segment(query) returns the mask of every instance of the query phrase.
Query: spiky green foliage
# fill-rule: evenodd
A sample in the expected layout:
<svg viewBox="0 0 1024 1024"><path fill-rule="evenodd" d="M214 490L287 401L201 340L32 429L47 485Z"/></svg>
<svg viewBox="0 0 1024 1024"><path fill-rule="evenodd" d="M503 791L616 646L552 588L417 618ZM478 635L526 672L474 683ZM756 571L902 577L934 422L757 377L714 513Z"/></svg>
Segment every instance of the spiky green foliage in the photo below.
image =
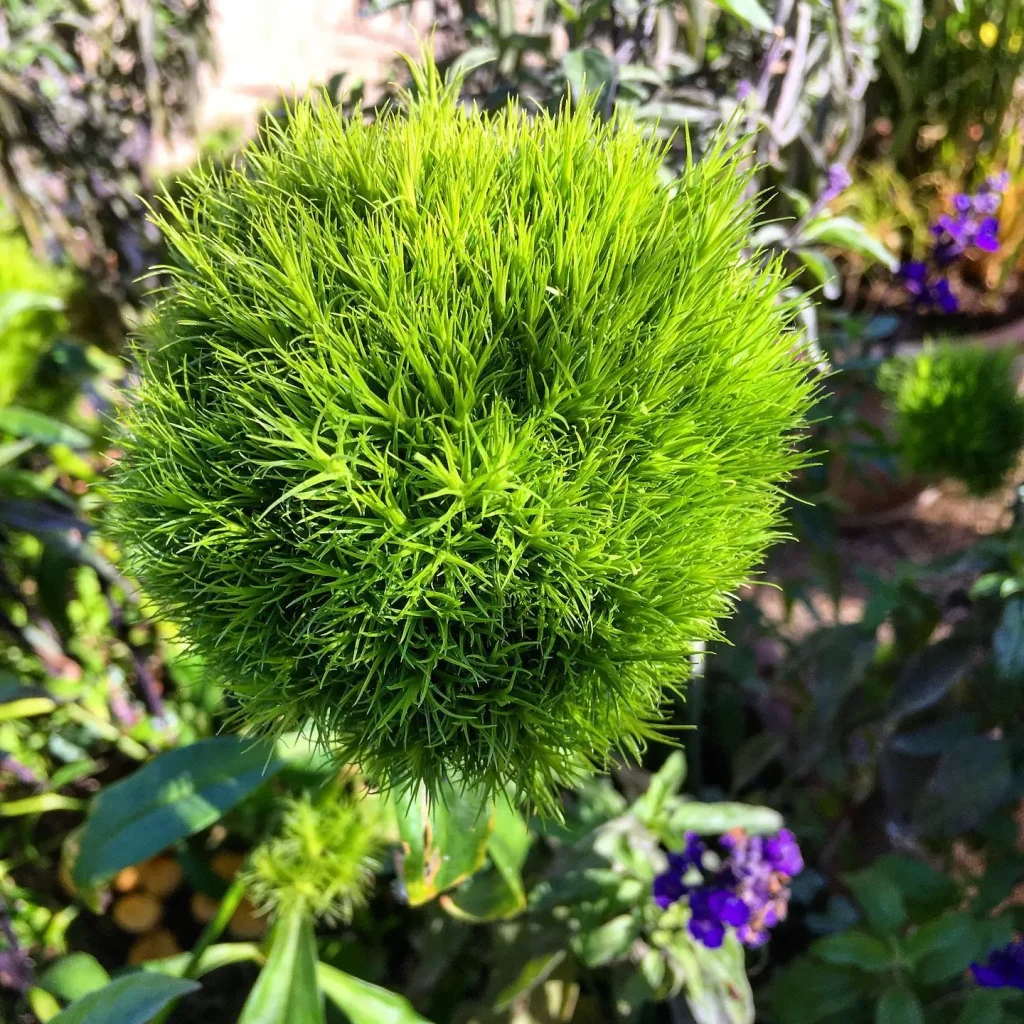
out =
<svg viewBox="0 0 1024 1024"><path fill-rule="evenodd" d="M992 351L961 343L930 348L911 360L892 360L881 368L879 380L894 409L895 429L902 458L912 471L931 476L946 476L962 481L971 493L982 495L998 488L1017 462L1024 440L1024 401L1018 396L1016 382L1011 372L1013 353L1007 350Z"/></svg>
<svg viewBox="0 0 1024 1024"><path fill-rule="evenodd" d="M308 796L289 800L275 835L257 847L250 856L244 879L249 898L262 913L274 914L279 908L301 903L316 917L330 922L349 921L354 910L364 902L372 885L383 847L383 831L379 803L371 797L356 799L350 796L338 797L332 793L314 803Z"/></svg>
<svg viewBox="0 0 1024 1024"><path fill-rule="evenodd" d="M290 728L311 715L340 758L358 763L383 785L423 781L433 791L445 775L496 788L511 782L523 796L545 804L553 788L621 751L633 754L656 729L663 691L682 684L693 643L714 636L716 621L773 536L783 498L777 486L798 464L793 438L813 390L796 356L779 267L741 257L751 215L735 154L720 147L684 175L673 195L659 183L660 149L631 124L601 125L588 109L529 118L513 106L489 120L461 106L429 65L407 107L370 125L341 119L326 104L302 103L246 155L244 169L195 173L159 220L176 260L141 361L143 383L126 421L114 526L146 588L235 693L248 720L269 729Z"/></svg>
<svg viewBox="0 0 1024 1024"><path fill-rule="evenodd" d="M40 357L53 342L64 322L60 309L68 287L67 275L36 258L25 239L6 226L0 224L0 407L10 404L32 376Z"/></svg>

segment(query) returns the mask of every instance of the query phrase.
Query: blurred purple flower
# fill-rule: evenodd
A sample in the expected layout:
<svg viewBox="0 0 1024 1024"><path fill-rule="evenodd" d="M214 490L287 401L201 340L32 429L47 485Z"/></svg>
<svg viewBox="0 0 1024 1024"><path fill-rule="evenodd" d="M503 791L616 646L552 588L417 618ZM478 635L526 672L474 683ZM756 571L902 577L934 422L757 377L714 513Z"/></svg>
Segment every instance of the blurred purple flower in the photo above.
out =
<svg viewBox="0 0 1024 1024"><path fill-rule="evenodd" d="M821 196L821 201L826 203L837 197L852 185L852 179L847 169L844 165L836 163L831 165L828 170L827 185Z"/></svg>
<svg viewBox="0 0 1024 1024"><path fill-rule="evenodd" d="M927 265L920 261L908 261L901 265L899 275L908 294L915 298L915 305L926 309L936 308L947 314L955 313L958 308L958 301L947 280L941 277L932 277Z"/></svg>
<svg viewBox="0 0 1024 1024"><path fill-rule="evenodd" d="M1018 937L1006 946L990 955L986 964L973 963L971 968L976 982L980 986L988 988L1003 988L1010 987L1024 990L1024 938Z"/></svg>
<svg viewBox="0 0 1024 1024"><path fill-rule="evenodd" d="M742 103L750 96L753 91L754 86L749 80L741 79L738 83L736 89L736 100Z"/></svg>
<svg viewBox="0 0 1024 1024"><path fill-rule="evenodd" d="M662 909L684 898L688 901L691 916L688 927L693 938L710 948L719 948L729 927L733 928L743 944L756 947L767 941L767 931L786 917L789 895L787 885L790 879L803 868L803 859L795 838L788 829L769 837L749 836L740 828L719 837L717 841L718 867L711 869L704 866L707 847L696 835L687 833L683 852L669 854L669 869L654 880L654 900Z"/></svg>

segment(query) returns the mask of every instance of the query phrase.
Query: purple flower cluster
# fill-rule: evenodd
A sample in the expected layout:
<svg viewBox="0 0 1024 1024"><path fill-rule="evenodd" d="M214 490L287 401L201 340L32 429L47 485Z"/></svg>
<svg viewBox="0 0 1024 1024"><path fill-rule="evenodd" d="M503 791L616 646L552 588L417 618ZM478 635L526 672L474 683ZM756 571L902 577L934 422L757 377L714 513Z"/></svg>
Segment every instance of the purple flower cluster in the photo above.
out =
<svg viewBox="0 0 1024 1024"><path fill-rule="evenodd" d="M978 985L988 988L1004 988L1011 987L1024 990L1024 938L1018 937L1005 947L991 954L986 964L972 964L972 972Z"/></svg>
<svg viewBox="0 0 1024 1024"><path fill-rule="evenodd" d="M682 899L687 900L691 915L688 927L691 935L708 948L720 948L728 928L733 928L741 942L750 947L760 946L768 940L768 931L786 917L789 897L788 881L803 869L802 855L793 833L785 829L772 836L748 836L743 829L735 829L719 837L710 849L696 834L687 833L683 851L669 854L669 869L655 878L653 885L654 900L663 910Z"/></svg>
<svg viewBox="0 0 1024 1024"><path fill-rule="evenodd" d="M932 252L932 262L939 268L947 267L972 247L988 252L995 252L999 249L997 213L1002 201L1002 194L1009 184L1009 176L1005 172L989 177L974 196L959 192L953 199L954 213L942 214L930 228L935 240ZM927 263L920 261L907 261L900 267L900 277L908 294L914 298L916 305L950 314L958 310L958 302L946 278L932 271Z"/></svg>

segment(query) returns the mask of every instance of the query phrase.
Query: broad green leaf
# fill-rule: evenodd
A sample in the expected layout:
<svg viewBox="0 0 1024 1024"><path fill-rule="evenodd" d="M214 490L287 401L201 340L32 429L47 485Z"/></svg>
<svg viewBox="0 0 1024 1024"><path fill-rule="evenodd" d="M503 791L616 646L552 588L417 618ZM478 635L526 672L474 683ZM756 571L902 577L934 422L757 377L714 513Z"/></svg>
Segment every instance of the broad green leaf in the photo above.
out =
<svg viewBox="0 0 1024 1024"><path fill-rule="evenodd" d="M999 623L993 635L992 641L996 667L1001 678L1008 680L1019 680L1024 678L1024 598L1017 596L1007 601L1003 607Z"/></svg>
<svg viewBox="0 0 1024 1024"><path fill-rule="evenodd" d="M974 735L947 748L912 813L913 824L923 836L951 837L975 827L990 813L1010 798L1012 778L1009 747L1007 739Z"/></svg>
<svg viewBox="0 0 1024 1024"><path fill-rule="evenodd" d="M861 224L849 217L836 217L826 214L815 220L804 229L801 239L801 243L817 242L854 252L882 263L894 273L898 268L899 262L893 254Z"/></svg>
<svg viewBox="0 0 1024 1024"><path fill-rule="evenodd" d="M822 286L822 295L829 300L838 299L842 291L842 283L840 273L833 260L824 253L817 249L805 248L798 248L793 251Z"/></svg>
<svg viewBox="0 0 1024 1024"><path fill-rule="evenodd" d="M251 961L263 964L266 958L260 947L253 943L233 942L212 945L203 952L192 975L197 978L228 964ZM181 977L191 961L192 953L185 953L148 962L141 966L143 970Z"/></svg>
<svg viewBox="0 0 1024 1024"><path fill-rule="evenodd" d="M961 1013L957 1018L956 1024L1008 1024L1019 1021L1024 1010L1024 994L1019 990L1012 988L993 989L974 987L967 992Z"/></svg>
<svg viewBox="0 0 1024 1024"><path fill-rule="evenodd" d="M87 887L157 853L173 843L211 825L283 766L266 744L239 737L225 736L203 740L162 754L127 777L99 793L80 839L80 851L72 874L76 885Z"/></svg>
<svg viewBox="0 0 1024 1024"><path fill-rule="evenodd" d="M531 836L526 822L508 799L502 798L496 801L493 830L488 841L488 854L495 868L502 876L509 889L516 895L518 901L525 907L526 899L522 880L521 871L531 844Z"/></svg>
<svg viewBox="0 0 1024 1024"><path fill-rule="evenodd" d="M915 966L915 972L918 979L926 984L939 984L950 980L961 974L983 951L972 919L964 913L948 913L927 923L905 939L904 948L907 956Z"/></svg>
<svg viewBox="0 0 1024 1024"><path fill-rule="evenodd" d="M619 916L592 930L582 932L572 940L572 948L581 961L589 967L595 967L626 955L638 935L638 925L630 913Z"/></svg>
<svg viewBox="0 0 1024 1024"><path fill-rule="evenodd" d="M77 952L61 958L53 963L39 978L40 987L68 1002L73 1002L107 985L110 981L110 976L94 957L87 953Z"/></svg>
<svg viewBox="0 0 1024 1024"><path fill-rule="evenodd" d="M52 1024L145 1024L168 1003L199 988L197 982L137 971L118 979L78 1000L52 1019Z"/></svg>
<svg viewBox="0 0 1024 1024"><path fill-rule="evenodd" d="M348 1017L350 1024L432 1024L426 1018L422 1017L404 997L388 990L356 978L321 962L317 967L317 978L323 995Z"/></svg>
<svg viewBox="0 0 1024 1024"><path fill-rule="evenodd" d="M60 1005L50 993L39 987L32 987L26 994L26 999L31 1010L42 1024L46 1024L57 1016L60 1012Z"/></svg>
<svg viewBox="0 0 1024 1024"><path fill-rule="evenodd" d="M831 964L842 966L854 966L869 972L885 971L893 964L893 954L885 943L861 931L852 930L829 936L816 942L811 948L812 954L817 958Z"/></svg>
<svg viewBox="0 0 1024 1024"><path fill-rule="evenodd" d="M783 818L778 812L770 808L740 803L702 803L693 801L682 804L673 811L668 821L666 838L679 842L687 831L703 835L720 835L734 828L742 828L752 834L765 834L777 832L783 825Z"/></svg>
<svg viewBox="0 0 1024 1024"><path fill-rule="evenodd" d="M318 954L310 916L305 906L298 903L285 908L274 924L267 961L245 1003L237 1024L325 1024L322 995L318 986L317 972Z"/></svg>
<svg viewBox="0 0 1024 1024"><path fill-rule="evenodd" d="M88 435L66 424L36 411L10 406L0 409L0 432L10 433L17 437L29 439L42 444L63 444L71 448L86 448L91 444Z"/></svg>
<svg viewBox="0 0 1024 1024"><path fill-rule="evenodd" d="M767 1001L773 1012L770 1018L788 1024L837 1024L841 1021L858 1019L850 1012L862 1002L858 984L859 977L855 971L814 962L807 958L799 958L781 972L768 989Z"/></svg>
<svg viewBox="0 0 1024 1024"><path fill-rule="evenodd" d="M844 879L863 910L868 924L877 931L888 934L898 932L907 919L907 913L903 895L895 882L876 866L848 875Z"/></svg>
<svg viewBox="0 0 1024 1024"><path fill-rule="evenodd" d="M25 312L37 312L41 311L58 312L63 309L63 302L58 297L44 293L21 290L7 290L0 293L0 331L5 331L14 318Z"/></svg>
<svg viewBox="0 0 1024 1024"><path fill-rule="evenodd" d="M685 781L687 768L685 754L681 751L674 751L658 771L651 776L646 792L635 803L632 809L635 816L647 825L661 814L669 799L678 795Z"/></svg>
<svg viewBox="0 0 1024 1024"><path fill-rule="evenodd" d="M755 1017L753 994L746 974L744 949L734 935L728 934L721 948L712 950L695 941L690 943L697 970L688 972L685 983L685 992L688 1006L697 1024L753 1024Z"/></svg>
<svg viewBox="0 0 1024 1024"><path fill-rule="evenodd" d="M449 783L436 800L429 803L422 787L411 797L407 794L398 794L394 799L394 808L403 849L401 860L401 874L408 902L414 906L423 904L466 880L484 865L488 843L494 824L494 807L481 792L456 788Z"/></svg>
<svg viewBox="0 0 1024 1024"><path fill-rule="evenodd" d="M712 0L716 5L753 28L766 32L771 32L773 28L773 23L771 18L757 0Z"/></svg>
<svg viewBox="0 0 1024 1024"><path fill-rule="evenodd" d="M494 1011L501 1013L510 1008L514 1003L546 980L565 958L566 950L557 950L535 957L526 963L515 980L504 987L498 994L494 1002Z"/></svg>
<svg viewBox="0 0 1024 1024"><path fill-rule="evenodd" d="M894 685L889 713L890 720L896 722L933 706L945 697L966 675L973 661L975 649L961 637L950 637L944 640L926 646L908 658Z"/></svg>
<svg viewBox="0 0 1024 1024"><path fill-rule="evenodd" d="M610 87L614 77L614 68L608 56L596 49L583 48L568 51L563 58L563 67L566 79L574 95L579 96L584 90L600 94Z"/></svg>
<svg viewBox="0 0 1024 1024"><path fill-rule="evenodd" d="M925 1024L924 1012L919 1001L914 993L909 989L899 984L888 989L882 996L876 1007L875 1020L876 1024Z"/></svg>

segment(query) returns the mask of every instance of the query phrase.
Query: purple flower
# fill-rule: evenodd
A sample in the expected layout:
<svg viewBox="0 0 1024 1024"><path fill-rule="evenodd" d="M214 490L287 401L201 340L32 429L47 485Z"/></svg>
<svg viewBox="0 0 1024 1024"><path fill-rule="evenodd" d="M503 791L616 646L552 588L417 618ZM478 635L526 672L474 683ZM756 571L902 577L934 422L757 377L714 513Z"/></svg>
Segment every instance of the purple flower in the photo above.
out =
<svg viewBox="0 0 1024 1024"><path fill-rule="evenodd" d="M737 101L742 103L750 96L753 91L753 84L748 80L742 79L737 83L736 94Z"/></svg>
<svg viewBox="0 0 1024 1024"><path fill-rule="evenodd" d="M1011 987L1024 990L1024 939L1018 937L1006 946L990 955L986 964L972 964L971 968L976 982L980 986L988 988L1002 988Z"/></svg>
<svg viewBox="0 0 1024 1024"><path fill-rule="evenodd" d="M979 224L973 236L973 244L984 251L991 252L998 251L999 246L998 231L999 226L998 221L995 217L986 217Z"/></svg>
<svg viewBox="0 0 1024 1024"><path fill-rule="evenodd" d="M683 883L681 874L671 870L656 876L653 883L653 894L656 905L663 910L679 900L686 893L686 888Z"/></svg>
<svg viewBox="0 0 1024 1024"><path fill-rule="evenodd" d="M997 192L980 192L975 198L974 196L973 205L974 212L984 215L990 215L995 213L999 210L1001 203L1001 197Z"/></svg>
<svg viewBox="0 0 1024 1024"><path fill-rule="evenodd" d="M901 265L899 275L908 294L916 300L915 304L924 308L937 308L947 314L955 313L958 308L958 301L947 280L940 277L932 279L926 264L918 261L910 261Z"/></svg>
<svg viewBox="0 0 1024 1024"><path fill-rule="evenodd" d="M844 165L836 163L829 167L827 175L827 185L821 196L822 202L829 202L850 187L852 179L847 169Z"/></svg>
<svg viewBox="0 0 1024 1024"><path fill-rule="evenodd" d="M954 314L959 308L957 297L952 293L949 283L946 279L939 279L935 283L931 293L932 304L937 306L945 314Z"/></svg>
<svg viewBox="0 0 1024 1024"><path fill-rule="evenodd" d="M728 929L733 928L742 943L755 947L767 941L767 931L786 917L789 895L786 883L803 868L803 859L793 833L786 829L767 837L749 836L740 828L718 837L716 844L718 860L715 868L705 867L707 847L695 834L687 833L683 851L669 854L669 869L654 880L653 893L656 904L663 909L685 897L690 911L689 931L694 938L710 948L721 946Z"/></svg>
<svg viewBox="0 0 1024 1024"><path fill-rule="evenodd" d="M983 187L984 190L999 193L1004 193L1009 185L1010 177L1009 173L1005 170L994 175L990 175L987 179Z"/></svg>
<svg viewBox="0 0 1024 1024"><path fill-rule="evenodd" d="M776 872L791 877L802 871L804 864L802 855L793 833L787 829L783 829L774 836L770 836L765 839L763 844L765 857Z"/></svg>
<svg viewBox="0 0 1024 1024"><path fill-rule="evenodd" d="M954 196L953 203L954 207L959 213L964 214L971 212L974 205L974 201L972 197L963 193L959 193Z"/></svg>

